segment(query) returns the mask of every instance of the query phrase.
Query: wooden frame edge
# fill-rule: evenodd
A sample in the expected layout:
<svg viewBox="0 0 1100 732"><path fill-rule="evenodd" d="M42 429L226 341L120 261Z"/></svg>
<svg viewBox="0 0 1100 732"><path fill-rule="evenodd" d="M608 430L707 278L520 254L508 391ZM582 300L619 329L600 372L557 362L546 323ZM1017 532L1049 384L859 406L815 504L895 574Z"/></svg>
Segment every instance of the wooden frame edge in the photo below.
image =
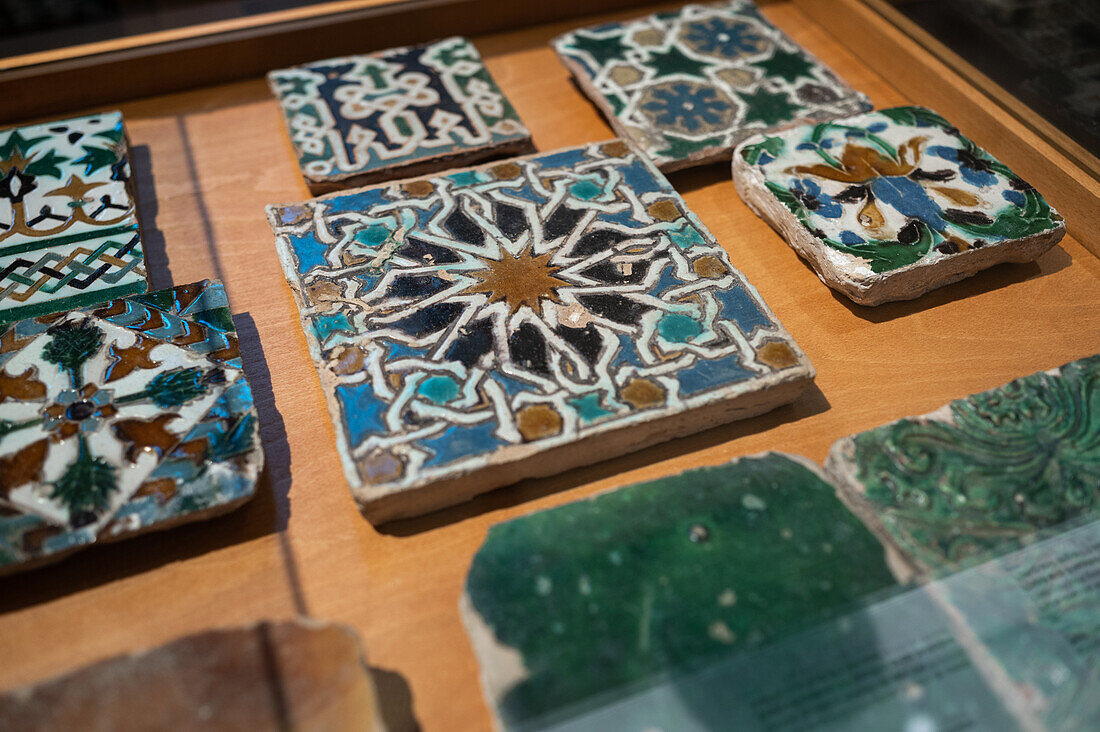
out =
<svg viewBox="0 0 1100 732"><path fill-rule="evenodd" d="M319 59L419 43L452 35L475 36L574 18L581 24L586 16L652 4L652 0L558 0L552 3L519 3L512 0L342 0L318 6L325 12L264 14L255 22L224 22L73 48L74 53L25 54L24 65L0 65L0 97L6 101L0 109L0 123L14 123L135 99L262 76L267 71Z"/></svg>

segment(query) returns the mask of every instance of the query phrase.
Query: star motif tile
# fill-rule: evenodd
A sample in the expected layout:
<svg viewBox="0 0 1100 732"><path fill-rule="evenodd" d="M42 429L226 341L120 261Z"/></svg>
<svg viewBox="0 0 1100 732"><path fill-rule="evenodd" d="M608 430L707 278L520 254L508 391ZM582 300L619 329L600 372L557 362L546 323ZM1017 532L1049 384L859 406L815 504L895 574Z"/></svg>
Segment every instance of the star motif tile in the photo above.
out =
<svg viewBox="0 0 1100 732"><path fill-rule="evenodd" d="M942 576L1031 545L1074 526L1097 520L1100 503L1100 354L1015 380L1003 386L960 399L930 414L902 419L839 441L831 449L825 468L867 523L901 550L909 562L925 574Z"/></svg>
<svg viewBox="0 0 1100 732"><path fill-rule="evenodd" d="M396 48L368 55L335 58L268 73L268 81L281 106L302 173L314 194L407 176L425 174L496 157L533 152L531 135L485 67L475 46L466 38L454 37L419 46Z"/></svg>
<svg viewBox="0 0 1100 732"><path fill-rule="evenodd" d="M482 688L500 730L547 729L551 720L571 729L711 729L690 712L667 716L661 703L628 704L639 690L745 652L777 645L798 630L839 615L871 595L892 593L897 586L878 540L844 506L816 466L802 458L772 452L628 486L495 525L472 561L461 605L463 619L480 664ZM728 723L731 713L728 697L714 705ZM769 671L781 665L757 657ZM744 728L726 723L716 728Z"/></svg>
<svg viewBox="0 0 1100 732"><path fill-rule="evenodd" d="M789 244L814 267L822 281L862 304L873 305L888 301L910 299L1004 261L1023 262L1035 259L1063 237L1066 224L1035 188L933 111L918 107L897 107L755 137L742 143L734 157L733 172L738 191L747 204L785 237Z"/></svg>
<svg viewBox="0 0 1100 732"><path fill-rule="evenodd" d="M365 515L376 521L422 513L531 476L552 474L775 407L798 396L814 375L804 355L711 235L643 154L623 141L614 140L267 209L277 246L330 407L345 475Z"/></svg>
<svg viewBox="0 0 1100 732"><path fill-rule="evenodd" d="M263 459L249 385L244 377L234 329L223 287L215 281L203 281L66 313L15 322L0 332L0 575L55 560L96 542L113 541L153 528L225 512L250 499Z"/></svg>
<svg viewBox="0 0 1100 732"><path fill-rule="evenodd" d="M17 320L90 305L147 291L148 285L131 180L126 138L121 113L112 112L0 131L0 326Z"/></svg>
<svg viewBox="0 0 1100 732"><path fill-rule="evenodd" d="M695 5L626 22L605 24L571 31L553 40L555 49L587 95L596 103L619 135L636 143L666 172L728 158L733 146L755 133L805 121L819 121L871 109L868 101L764 18L752 1L737 0L731 2Z"/></svg>

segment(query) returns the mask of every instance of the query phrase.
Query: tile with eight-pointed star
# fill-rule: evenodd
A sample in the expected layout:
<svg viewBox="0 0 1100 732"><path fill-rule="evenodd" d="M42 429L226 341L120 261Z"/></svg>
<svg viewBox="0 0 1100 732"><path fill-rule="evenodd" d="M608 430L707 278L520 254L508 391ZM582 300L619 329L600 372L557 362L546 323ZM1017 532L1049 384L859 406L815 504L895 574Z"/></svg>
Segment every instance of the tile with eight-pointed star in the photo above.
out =
<svg viewBox="0 0 1100 732"><path fill-rule="evenodd" d="M376 521L426 512L527 477L554 473L775 407L792 399L810 383L813 372L803 354L705 228L641 152L616 140L267 209L280 255L329 404L345 474L365 514Z"/></svg>
<svg viewBox="0 0 1100 732"><path fill-rule="evenodd" d="M116 111L91 116L0 130L0 215L0 326L18 320L71 309L145 292L148 288L122 116Z"/></svg>
<svg viewBox="0 0 1100 732"><path fill-rule="evenodd" d="M802 121L820 121L869 109L869 101L767 21L750 0L736 0L708 5L688 5L675 12L657 14L627 22L606 24L568 32L553 41L557 52L585 92L605 114L618 134L640 145L664 172L727 158L734 145L752 134Z"/></svg>

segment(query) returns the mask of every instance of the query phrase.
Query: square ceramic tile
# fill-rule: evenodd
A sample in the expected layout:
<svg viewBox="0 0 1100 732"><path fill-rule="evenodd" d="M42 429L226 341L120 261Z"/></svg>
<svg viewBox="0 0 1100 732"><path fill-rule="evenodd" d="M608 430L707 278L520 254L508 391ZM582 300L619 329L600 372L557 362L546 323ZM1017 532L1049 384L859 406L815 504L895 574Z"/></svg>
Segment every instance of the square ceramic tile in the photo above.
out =
<svg viewBox="0 0 1100 732"><path fill-rule="evenodd" d="M743 200L772 226L812 265L823 282L863 305L909 299L1002 262L1025 262L1036 258L1064 236L1065 228L1062 218L1032 186L934 112L920 107L897 107L753 138L739 147L733 163L734 181Z"/></svg>
<svg viewBox="0 0 1100 732"><path fill-rule="evenodd" d="M9 129L0 131L0 325L17 320L82 307L148 290L122 116L117 111L90 116Z"/></svg>
<svg viewBox="0 0 1100 732"><path fill-rule="evenodd" d="M772 453L628 486L493 526L473 560L462 600L463 618L480 664L483 690L501 729L545 729L552 720L570 729L790 729L801 725L734 724L750 710L740 709L733 679L715 700L702 693L680 702L685 690L700 690L707 684L674 676L778 643L797 632L845 613L858 603L892 594L897 587L880 543L841 503L816 466L801 458ZM668 680L680 692L636 705L644 711L624 724L629 696ZM765 651L757 658L782 678L792 674ZM726 721L714 726L698 723L707 708ZM667 722L666 710L690 709L679 724ZM815 652L812 645L801 648L801 661ZM590 712L589 724L568 725ZM876 648L856 647L860 655ZM833 685L845 683L833 674Z"/></svg>
<svg viewBox="0 0 1100 732"><path fill-rule="evenodd" d="M392 49L372 54L331 59L268 73L269 83L281 105L303 176L314 193L438 171L457 165L473 163L493 157L533 152L530 134L485 67L475 46L467 39L454 37L419 46Z"/></svg>
<svg viewBox="0 0 1100 732"><path fill-rule="evenodd" d="M1096 520L1100 495L1100 356L1094 356L1021 378L1003 386L955 401L928 415L903 419L839 441L832 447L826 468L856 509L876 531L898 546L909 560L926 573L941 575L1015 550L1080 522Z"/></svg>
<svg viewBox="0 0 1100 732"><path fill-rule="evenodd" d="M364 512L375 521L423 512L529 476L552 474L765 410L796 398L814 375L804 355L699 220L640 152L617 140L267 209L280 255L330 407L345 473Z"/></svg>
<svg viewBox="0 0 1100 732"><path fill-rule="evenodd" d="M870 109L870 102L765 19L756 6L747 0L730 2L685 6L676 11L657 14L627 22L599 25L572 31L554 40L554 47L585 93L596 103L619 136L633 140L665 172L728 158L734 146L752 134L801 122L825 120Z"/></svg>
<svg viewBox="0 0 1100 732"><path fill-rule="evenodd" d="M0 574L51 561L97 541L113 541L149 529L229 511L250 498L263 461L251 393L243 375L235 332L221 283L207 281L106 303L98 307L16 322L0 333Z"/></svg>

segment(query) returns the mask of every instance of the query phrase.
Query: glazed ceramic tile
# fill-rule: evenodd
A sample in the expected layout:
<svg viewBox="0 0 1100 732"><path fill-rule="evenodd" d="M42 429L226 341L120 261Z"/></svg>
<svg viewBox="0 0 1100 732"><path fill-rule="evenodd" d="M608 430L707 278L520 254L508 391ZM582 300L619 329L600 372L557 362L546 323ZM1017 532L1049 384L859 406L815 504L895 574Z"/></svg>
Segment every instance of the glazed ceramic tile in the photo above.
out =
<svg viewBox="0 0 1100 732"><path fill-rule="evenodd" d="M920 107L898 107L753 138L738 148L733 165L734 181L744 202L771 225L815 269L822 281L859 303L869 305L914 298L934 288L968 277L997 263L1032 261L1063 237L1066 229L1061 217L1035 189L935 113Z"/></svg>
<svg viewBox="0 0 1100 732"><path fill-rule="evenodd" d="M555 49L587 95L597 104L620 136L634 140L664 172L729 158L732 147L754 133L805 121L825 120L870 109L870 103L765 19L751 1L737 0L723 3L686 6L675 12L660 13L628 22L599 25L573 31L554 40Z"/></svg>
<svg viewBox="0 0 1100 732"><path fill-rule="evenodd" d="M833 445L826 467L860 514L926 572L942 574L1017 549L1069 525L1097 518L1100 481L1100 355L1015 380L999 388L958 400L928 415L903 419L845 439Z"/></svg>
<svg viewBox="0 0 1100 732"><path fill-rule="evenodd" d="M808 385L814 373L802 353L706 229L645 157L620 140L570 149L268 209L284 270L297 302L310 349L329 402L345 473L364 512L375 521L427 511L527 477L554 473L769 409L793 399Z"/></svg>
<svg viewBox="0 0 1100 732"><path fill-rule="evenodd" d="M331 59L269 73L269 84L280 101L303 176L314 193L437 171L456 165L473 163L493 157L533 152L532 137L483 64L476 48L468 39L454 37L420 46L393 49L368 55Z"/></svg>
<svg viewBox="0 0 1100 732"><path fill-rule="evenodd" d="M119 730L359 730L363 732L383 732L385 728L368 666L356 635L346 627L302 620L264 623L249 627L213 630L190 635L144 652L107 659L32 686L15 689L0 695L0 728L27 732L72 729Z"/></svg>
<svg viewBox="0 0 1100 732"><path fill-rule="evenodd" d="M13 321L90 305L146 291L148 287L134 199L125 133L121 113L109 113L0 131L0 326Z"/></svg>
<svg viewBox="0 0 1100 732"><path fill-rule="evenodd" d="M206 281L106 303L98 307L16 322L0 334L0 574L52 561L96 541L112 541L154 528L202 518L233 509L250 498L263 460L250 389L243 375L236 336L221 283Z"/></svg>
<svg viewBox="0 0 1100 732"><path fill-rule="evenodd" d="M462 602L463 616L481 667L483 690L502 727L532 730L548 719L565 720L572 713L611 703L651 682L769 644L839 614L896 585L878 540L844 507L812 462L775 452L634 485L493 526L471 565Z"/></svg>

